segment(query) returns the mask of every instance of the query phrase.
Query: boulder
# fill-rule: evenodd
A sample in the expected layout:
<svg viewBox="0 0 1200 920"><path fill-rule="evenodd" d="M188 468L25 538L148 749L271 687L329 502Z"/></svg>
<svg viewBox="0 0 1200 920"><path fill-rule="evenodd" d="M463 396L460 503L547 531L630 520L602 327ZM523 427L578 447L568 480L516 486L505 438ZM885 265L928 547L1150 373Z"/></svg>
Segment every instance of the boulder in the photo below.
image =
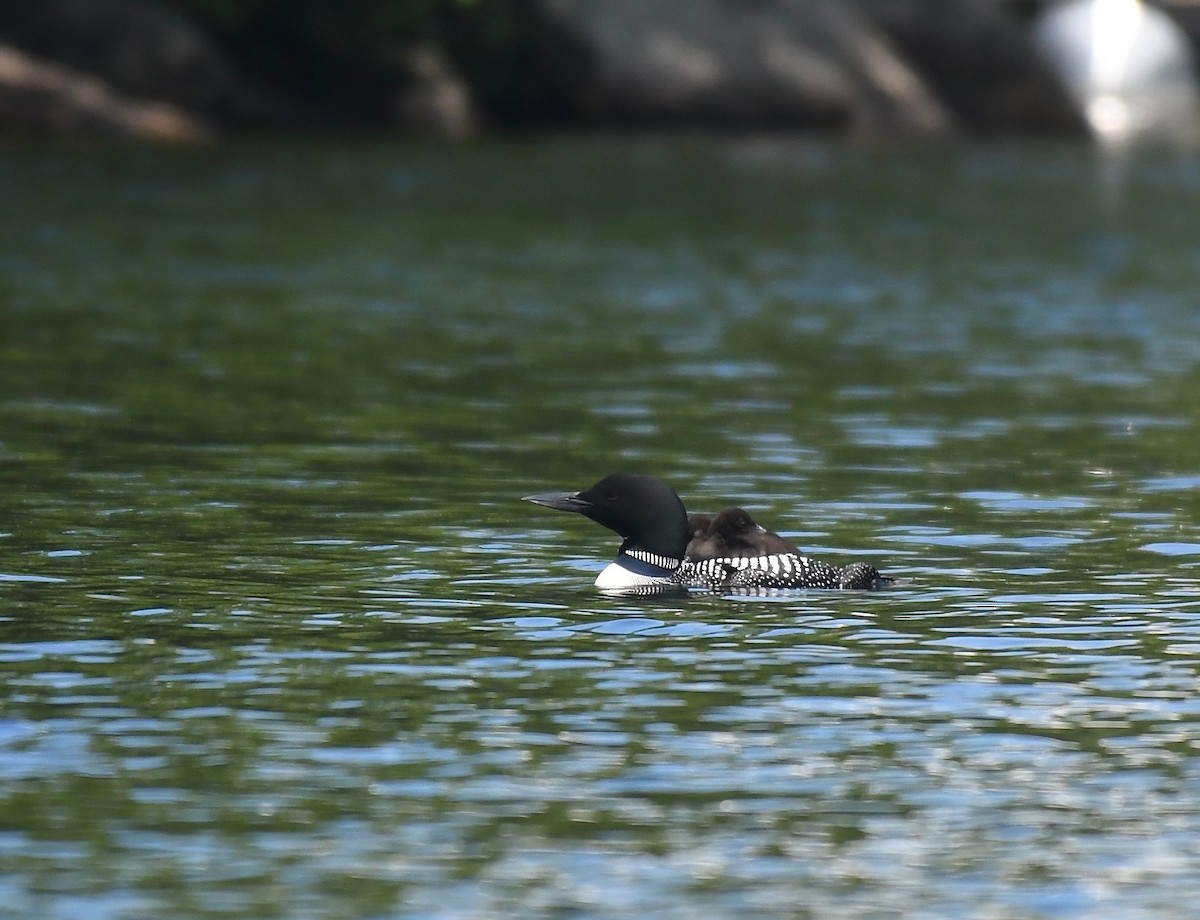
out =
<svg viewBox="0 0 1200 920"><path fill-rule="evenodd" d="M161 101L218 119L255 123L271 119L273 104L256 91L242 84L228 58L193 24L171 8L145 0L0 0L0 38L32 55L99 78L120 94L134 98Z"/></svg>
<svg viewBox="0 0 1200 920"><path fill-rule="evenodd" d="M965 127L977 134L1052 134L1082 136L1088 132L1082 115L1055 72L1037 52L1028 29L993 0L854 0L860 11L882 30Z"/></svg>
<svg viewBox="0 0 1200 920"><path fill-rule="evenodd" d="M874 25L843 0L540 0L540 12L556 45L541 57L553 64L547 79L558 80L576 120L614 124L670 124L750 130L791 128L840 130L861 135L942 136L954 132L954 119Z"/></svg>
<svg viewBox="0 0 1200 920"><path fill-rule="evenodd" d="M433 138L460 139L471 137L478 132L480 120L471 92L462 76L443 52L434 45L418 45L409 49L404 56L403 67L407 78L399 91L396 108L399 125L406 132Z"/></svg>
<svg viewBox="0 0 1200 920"><path fill-rule="evenodd" d="M121 97L100 81L53 63L33 58L14 48L0 44L0 130L32 134L88 134L170 141L200 141L212 136L209 127L198 119L169 104L142 102Z"/></svg>
<svg viewBox="0 0 1200 920"><path fill-rule="evenodd" d="M1163 145L1194 149L1200 139L1200 93L1197 89L1196 55L1188 36L1170 16L1152 5L1103 0L1066 0L1047 9L1036 20L1033 35L1046 60L1054 66L1079 106L1097 139L1108 146Z"/></svg>
<svg viewBox="0 0 1200 920"><path fill-rule="evenodd" d="M1200 4L1192 3L1173 4L1163 8L1166 13L1180 26L1188 37L1196 54L1200 57Z"/></svg>

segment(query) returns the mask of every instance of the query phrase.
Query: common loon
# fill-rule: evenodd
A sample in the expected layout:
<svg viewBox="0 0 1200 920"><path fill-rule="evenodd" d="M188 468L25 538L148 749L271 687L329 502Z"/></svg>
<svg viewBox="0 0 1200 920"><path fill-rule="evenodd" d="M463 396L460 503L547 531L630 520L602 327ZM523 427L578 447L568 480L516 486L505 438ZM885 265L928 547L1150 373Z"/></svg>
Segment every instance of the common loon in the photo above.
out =
<svg viewBox="0 0 1200 920"><path fill-rule="evenodd" d="M580 513L623 537L617 556L596 578L596 587L612 591L639 591L677 587L702 587L710 589L771 588L818 588L875 589L893 582L872 566L861 562L839 568L801 554L776 535L770 535L788 546L789 551L740 555L727 554L702 558L688 558L688 547L707 523L710 536L723 515L706 522L700 514L690 519L679 496L661 479L647 475L615 473L581 491L534 494L523 499L546 507ZM731 513L716 538L737 540L760 533L749 515L739 509L725 509ZM740 515L750 522L748 527L733 520Z"/></svg>

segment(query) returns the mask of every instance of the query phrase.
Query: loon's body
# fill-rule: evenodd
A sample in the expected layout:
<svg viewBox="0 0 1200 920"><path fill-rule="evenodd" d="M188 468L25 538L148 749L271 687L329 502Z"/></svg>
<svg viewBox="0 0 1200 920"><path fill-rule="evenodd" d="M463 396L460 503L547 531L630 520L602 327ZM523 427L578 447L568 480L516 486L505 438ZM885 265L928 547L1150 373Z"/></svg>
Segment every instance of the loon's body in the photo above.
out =
<svg viewBox="0 0 1200 920"><path fill-rule="evenodd" d="M694 587L713 589L776 588L877 588L892 582L870 565L862 562L839 568L803 555L783 539L760 528L742 509L727 509L710 521L700 514L689 517L678 495L660 478L634 474L611 474L587 489L576 492L546 493L529 496L525 499L552 508L580 513L624 537L615 560L599 574L595 586L612 591L639 591ZM733 542L733 551L721 549ZM689 546L697 555L689 556Z"/></svg>

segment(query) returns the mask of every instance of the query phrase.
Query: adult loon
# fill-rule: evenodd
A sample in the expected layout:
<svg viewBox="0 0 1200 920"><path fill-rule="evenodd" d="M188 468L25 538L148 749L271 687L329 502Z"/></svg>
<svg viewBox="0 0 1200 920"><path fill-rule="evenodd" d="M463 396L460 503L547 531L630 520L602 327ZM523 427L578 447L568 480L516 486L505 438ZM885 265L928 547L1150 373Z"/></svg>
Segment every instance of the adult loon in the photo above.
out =
<svg viewBox="0 0 1200 920"><path fill-rule="evenodd" d="M615 473L581 491L534 494L523 499L551 508L580 513L623 537L617 556L596 578L596 587L612 591L640 591L678 587L702 587L712 589L768 588L824 588L875 589L893 582L872 566L861 562L839 568L796 552L781 552L689 558L686 550L706 523L710 534L722 515L709 522L694 514L691 523L680 497L663 480L649 475ZM721 538L756 533L752 519L739 509L725 509L750 519L750 528L730 522L717 536Z"/></svg>

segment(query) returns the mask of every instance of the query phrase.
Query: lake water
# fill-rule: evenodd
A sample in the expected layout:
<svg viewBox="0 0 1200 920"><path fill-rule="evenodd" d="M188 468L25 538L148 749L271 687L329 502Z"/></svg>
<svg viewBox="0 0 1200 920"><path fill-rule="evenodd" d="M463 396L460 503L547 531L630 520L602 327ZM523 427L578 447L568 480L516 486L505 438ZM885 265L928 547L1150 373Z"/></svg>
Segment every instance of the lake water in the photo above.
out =
<svg viewBox="0 0 1200 920"><path fill-rule="evenodd" d="M1085 148L1047 147L878 152L796 143L592 139L458 148L250 144L205 150L0 150L0 676L0 917L53 919L322 918L1191 918L1200 892L1200 162L1150 158L1116 177ZM518 501L531 492L582 487L619 468L664 476L695 511L734 503L831 563L866 557L910 584L884 593L802 592L766 597L610 598L591 587L618 540L592 522Z"/></svg>

